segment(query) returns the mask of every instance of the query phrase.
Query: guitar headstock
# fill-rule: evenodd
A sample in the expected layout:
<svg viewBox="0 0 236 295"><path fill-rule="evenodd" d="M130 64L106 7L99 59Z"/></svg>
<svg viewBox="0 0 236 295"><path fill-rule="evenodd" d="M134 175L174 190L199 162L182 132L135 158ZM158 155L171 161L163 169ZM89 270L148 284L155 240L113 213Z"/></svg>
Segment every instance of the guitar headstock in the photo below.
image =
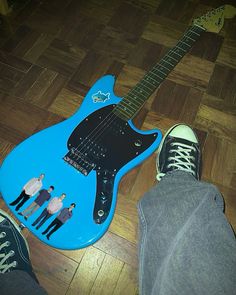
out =
<svg viewBox="0 0 236 295"><path fill-rule="evenodd" d="M226 18L233 18L236 14L236 8L230 5L224 5L212 10L206 14L193 20L193 24L201 27L205 29L206 31L211 32L218 33L221 29L223 26L225 17Z"/></svg>

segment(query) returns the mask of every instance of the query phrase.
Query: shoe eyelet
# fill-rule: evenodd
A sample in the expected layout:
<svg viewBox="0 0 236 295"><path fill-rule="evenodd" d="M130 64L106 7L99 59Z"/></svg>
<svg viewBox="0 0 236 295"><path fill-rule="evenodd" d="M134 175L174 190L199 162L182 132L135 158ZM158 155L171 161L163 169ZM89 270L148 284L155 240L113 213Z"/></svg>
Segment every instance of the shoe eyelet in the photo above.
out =
<svg viewBox="0 0 236 295"><path fill-rule="evenodd" d="M3 239L6 235L6 232L1 232L0 234Z"/></svg>
<svg viewBox="0 0 236 295"><path fill-rule="evenodd" d="M8 242L7 240L6 245L8 248L11 244L11 242L9 241Z"/></svg>
<svg viewBox="0 0 236 295"><path fill-rule="evenodd" d="M14 256L15 254L16 253L12 250L8 253L10 253L10 256Z"/></svg>
<svg viewBox="0 0 236 295"><path fill-rule="evenodd" d="M13 261L14 264L11 266L15 268L15 266L16 268L18 264L17 261Z"/></svg>

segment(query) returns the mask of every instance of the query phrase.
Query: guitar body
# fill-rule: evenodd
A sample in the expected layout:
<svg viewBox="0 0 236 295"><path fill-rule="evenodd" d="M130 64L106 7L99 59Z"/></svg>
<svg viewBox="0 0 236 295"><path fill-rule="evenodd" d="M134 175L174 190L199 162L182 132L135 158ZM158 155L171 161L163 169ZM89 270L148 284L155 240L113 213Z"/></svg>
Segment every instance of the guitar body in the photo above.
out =
<svg viewBox="0 0 236 295"><path fill-rule="evenodd" d="M157 130L148 131L144 132L136 129L130 120L126 122L112 112L121 99L115 96L113 92L114 80L113 76L108 75L103 77L95 83L86 96L80 108L73 116L62 122L39 132L19 144L5 159L0 170L0 187L3 198L16 217L36 236L44 242L54 247L62 249L76 249L85 247L97 241L107 230L112 220L116 204L118 185L120 180L125 173L140 163L154 152L161 140L161 133ZM47 201L25 221L23 217L17 214L14 207L9 205L19 196L24 185L32 178L38 177L41 173L45 174L42 188L48 189L52 184L55 188L51 194L53 198L65 193L66 197L63 201L63 208L68 208L72 202L77 206L72 210L73 216L66 222L48 239L42 233L60 212L53 214L38 231L32 224L47 206ZM21 212L34 201L38 194L34 194L20 209Z"/></svg>

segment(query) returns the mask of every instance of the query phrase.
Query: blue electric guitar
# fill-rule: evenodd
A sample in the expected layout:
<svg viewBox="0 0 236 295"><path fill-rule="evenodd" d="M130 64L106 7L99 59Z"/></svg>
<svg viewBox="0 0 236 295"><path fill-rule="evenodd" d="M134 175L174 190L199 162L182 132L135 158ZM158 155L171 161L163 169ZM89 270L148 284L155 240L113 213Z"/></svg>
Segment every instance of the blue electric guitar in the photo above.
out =
<svg viewBox="0 0 236 295"><path fill-rule="evenodd" d="M35 235L44 242L54 247L64 249L76 249L88 246L101 238L108 228L112 220L116 204L118 184L122 176L149 156L156 150L161 140L161 134L159 130L143 131L136 129L132 122L132 119L150 96L197 40L204 30L218 32L223 24L223 18L231 14L233 6L223 6L195 20L173 49L169 50L159 63L153 67L133 89L122 99L116 96L113 91L115 81L113 76L109 75L103 77L97 81L87 94L80 108L73 116L62 122L39 132L19 144L6 158L2 164L0 171L0 187L2 195L6 203L18 219Z"/></svg>

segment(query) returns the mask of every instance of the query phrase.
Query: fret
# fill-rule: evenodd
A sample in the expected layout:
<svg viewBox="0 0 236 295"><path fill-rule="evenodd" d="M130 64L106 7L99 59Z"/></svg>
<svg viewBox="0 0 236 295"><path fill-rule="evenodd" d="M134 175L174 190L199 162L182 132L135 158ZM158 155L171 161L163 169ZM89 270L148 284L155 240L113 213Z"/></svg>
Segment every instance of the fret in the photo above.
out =
<svg viewBox="0 0 236 295"><path fill-rule="evenodd" d="M185 53L187 53L185 52L187 51L182 48L176 45L176 49L177 48Z"/></svg>
<svg viewBox="0 0 236 295"><path fill-rule="evenodd" d="M163 73L165 78L167 74L168 73L165 73L159 69L158 68L154 69L158 72L162 73L162 75ZM162 78L162 77L161 76L161 78Z"/></svg>
<svg viewBox="0 0 236 295"><path fill-rule="evenodd" d="M181 41L181 43L189 47L190 49L191 47L192 46L187 43L183 41Z"/></svg>
<svg viewBox="0 0 236 295"><path fill-rule="evenodd" d="M155 73L154 72L155 69L153 68L149 73L149 75L154 75L155 77L160 79L160 82L163 81L163 78L159 76Z"/></svg>
<svg viewBox="0 0 236 295"><path fill-rule="evenodd" d="M149 84L156 87L156 85L160 84L160 83L164 80L160 78L160 81L156 80L158 79L154 79L151 77L151 73L149 73L149 76L144 78L147 82L147 79L150 79L154 82L148 82Z"/></svg>
<svg viewBox="0 0 236 295"><path fill-rule="evenodd" d="M135 110L136 110L135 105L134 105L129 101L131 100L128 101L127 99L123 99L121 103L121 105L125 105L126 107L127 109L127 107L132 109Z"/></svg>
<svg viewBox="0 0 236 295"><path fill-rule="evenodd" d="M197 41L195 40L190 37L186 35L185 37L189 39L194 42Z"/></svg>
<svg viewBox="0 0 236 295"><path fill-rule="evenodd" d="M147 84L148 82L151 86L155 86L157 82L156 80L151 77L151 75L148 76L144 78L145 80L146 82L147 80ZM151 79L153 82L148 81Z"/></svg>
<svg viewBox="0 0 236 295"><path fill-rule="evenodd" d="M192 30L191 29L190 27L189 31L193 33L199 37L201 35L196 32ZM193 27L192 26L192 28L193 28Z"/></svg>
<svg viewBox="0 0 236 295"><path fill-rule="evenodd" d="M172 53L178 55L178 57L182 58L183 56L179 54L175 51L171 50L170 53Z"/></svg>
<svg viewBox="0 0 236 295"><path fill-rule="evenodd" d="M173 68L168 68L164 66L164 65L160 63L161 67L163 67L168 70L168 72ZM171 65L172 67L172 64Z"/></svg>
<svg viewBox="0 0 236 295"><path fill-rule="evenodd" d="M171 70L175 65L171 63L166 60L163 62L170 64L172 68L168 70Z"/></svg>
<svg viewBox="0 0 236 295"><path fill-rule="evenodd" d="M141 88L142 86L142 88L144 87L149 91L153 89L151 88L147 85L146 86L147 83L143 80L140 85L137 85L137 88ZM154 86L152 84L149 85Z"/></svg>
<svg viewBox="0 0 236 295"><path fill-rule="evenodd" d="M189 50L200 35L200 33L204 31L202 28L193 26L188 29L188 30L181 39L177 42L176 46L168 51L158 64L155 65L149 72L145 74L143 78L123 99L114 109L113 112L122 119L125 120L131 119L134 116L149 97L168 75L171 71L182 58Z"/></svg>
<svg viewBox="0 0 236 295"><path fill-rule="evenodd" d="M135 91L137 95L138 93L138 95L146 97L144 93L142 92L146 92L146 94L149 94L149 92L144 91L140 89L136 89L138 88L136 87L132 90L130 91L135 93Z"/></svg>
<svg viewBox="0 0 236 295"><path fill-rule="evenodd" d="M170 58L176 62L178 62L180 61L167 54L167 58ZM165 59L164 58L164 60L165 60Z"/></svg>

